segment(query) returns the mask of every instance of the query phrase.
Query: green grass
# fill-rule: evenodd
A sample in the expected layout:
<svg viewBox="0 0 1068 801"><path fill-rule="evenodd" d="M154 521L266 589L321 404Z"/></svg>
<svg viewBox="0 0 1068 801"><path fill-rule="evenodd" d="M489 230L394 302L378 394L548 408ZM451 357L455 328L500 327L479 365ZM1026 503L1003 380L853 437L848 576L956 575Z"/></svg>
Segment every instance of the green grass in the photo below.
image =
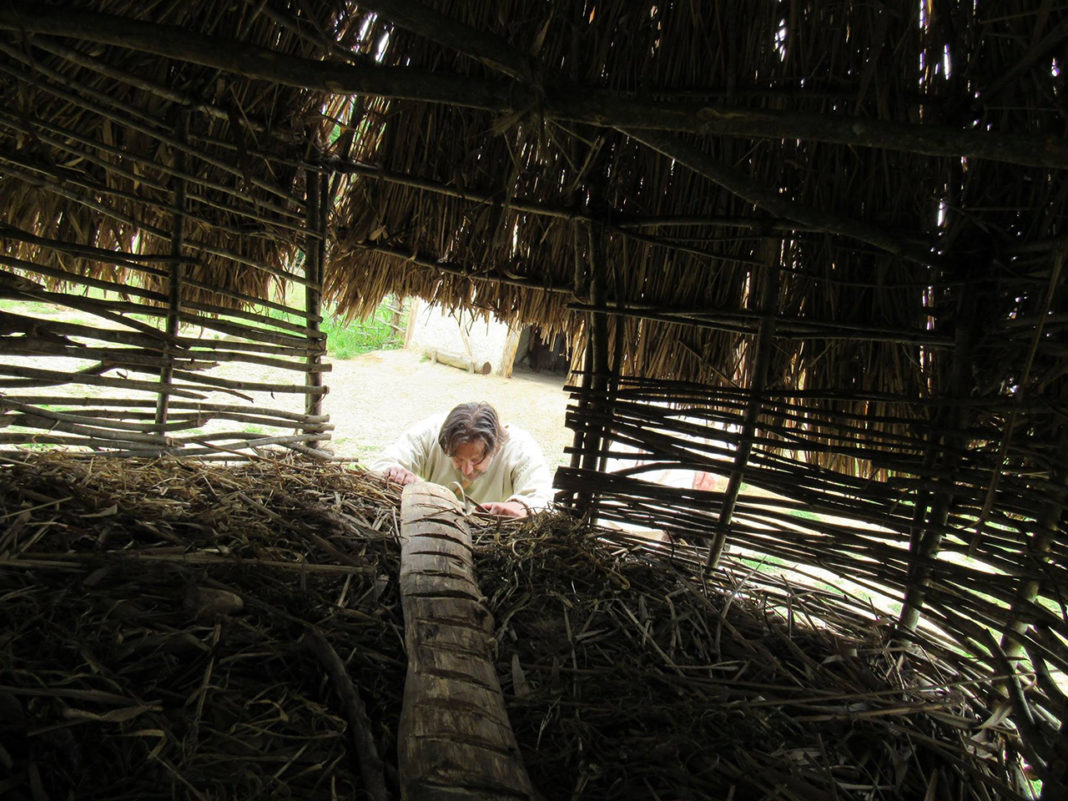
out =
<svg viewBox="0 0 1068 801"><path fill-rule="evenodd" d="M769 568L786 566L786 562L780 558L768 555L766 555L758 559L743 557L740 560L743 564L756 569L760 572L772 572L776 573L779 571L773 571Z"/></svg>
<svg viewBox="0 0 1068 801"><path fill-rule="evenodd" d="M327 334L327 346L328 354L337 359L344 360L359 354L379 350L396 349L403 346L403 338L391 325L394 315L391 305L396 305L395 299L387 298L368 319L351 323L347 323L326 315L320 329ZM406 311L401 317L399 324L401 330L406 325Z"/></svg>
<svg viewBox="0 0 1068 801"><path fill-rule="evenodd" d="M407 323L408 311L404 308L393 328L395 315L394 308L400 307L400 300L391 294L385 298L372 315L362 320L347 321L333 314L330 308L324 307L320 330L327 335L327 354L335 359L346 360L359 354L378 350L399 349L404 345L403 331ZM303 308L303 291L296 287L291 287L285 299L278 299L291 308ZM302 318L271 309L267 312L272 318L300 324L304 322Z"/></svg>
<svg viewBox="0 0 1068 801"><path fill-rule="evenodd" d="M18 308L23 314L31 314L35 316L49 316L63 312L64 308L53 304L36 301L19 301L6 304L0 304L0 308L7 306L11 308Z"/></svg>

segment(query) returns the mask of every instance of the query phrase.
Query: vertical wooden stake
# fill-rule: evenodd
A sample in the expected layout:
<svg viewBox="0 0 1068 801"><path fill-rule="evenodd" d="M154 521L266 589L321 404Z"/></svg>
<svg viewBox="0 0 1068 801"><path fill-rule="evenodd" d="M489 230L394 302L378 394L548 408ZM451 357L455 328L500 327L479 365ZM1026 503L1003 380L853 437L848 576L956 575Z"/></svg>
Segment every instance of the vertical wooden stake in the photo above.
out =
<svg viewBox="0 0 1068 801"><path fill-rule="evenodd" d="M173 377L174 340L178 333L183 269L181 260L184 241L186 205L186 181L184 177L186 158L185 151L180 149L175 154L175 165L172 212L173 216L171 251L174 260L170 261L168 292L168 311L166 321L167 338L164 342L162 354L165 362L160 372L161 390L157 399L155 422L160 442L164 440L163 427L166 423L170 399L170 387ZM182 112L177 127L177 137L184 144L188 138L188 112Z"/></svg>
<svg viewBox="0 0 1068 801"><path fill-rule="evenodd" d="M706 573L716 568L721 557L746 468L755 438L758 420L763 407L764 397L773 349L778 294L780 282L780 270L777 257L773 259L769 255L768 271L761 295L760 305L763 314L753 346L754 356L748 401L739 442L725 492L716 531L705 565Z"/></svg>
<svg viewBox="0 0 1068 801"><path fill-rule="evenodd" d="M305 385L314 388L322 388L322 374L314 368L320 365L326 344L318 339L322 307L322 288L324 272L327 204L326 191L328 182L323 179L318 170L312 168L306 172L306 196L307 228L305 262L305 276L307 280L305 291L305 306L306 322L310 337L321 345L321 349L309 354L306 361ZM305 413L310 416L322 415L323 392L314 392L307 395ZM308 443L315 447L318 441Z"/></svg>

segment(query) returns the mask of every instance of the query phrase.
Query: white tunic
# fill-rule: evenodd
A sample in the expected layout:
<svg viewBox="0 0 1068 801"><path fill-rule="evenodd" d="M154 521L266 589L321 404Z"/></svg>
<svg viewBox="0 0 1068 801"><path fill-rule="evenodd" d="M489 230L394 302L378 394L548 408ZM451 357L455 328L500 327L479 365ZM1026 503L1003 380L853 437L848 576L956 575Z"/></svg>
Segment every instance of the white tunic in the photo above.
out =
<svg viewBox="0 0 1068 801"><path fill-rule="evenodd" d="M509 435L502 447L495 453L486 472L467 485L461 472L456 469L437 441L441 427L447 415L440 414L415 424L379 455L370 466L371 471L381 473L391 466L401 466L425 480L447 487L463 499L477 503L519 501L531 511L542 510L551 504L553 496L551 475L540 448L528 432L515 426L504 426Z"/></svg>

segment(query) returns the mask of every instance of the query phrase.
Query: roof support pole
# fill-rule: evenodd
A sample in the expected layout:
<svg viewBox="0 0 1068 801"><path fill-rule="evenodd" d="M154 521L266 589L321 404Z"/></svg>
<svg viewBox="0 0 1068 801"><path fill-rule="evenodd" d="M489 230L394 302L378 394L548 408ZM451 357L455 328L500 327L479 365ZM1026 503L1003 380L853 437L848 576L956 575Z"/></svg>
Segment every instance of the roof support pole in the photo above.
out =
<svg viewBox="0 0 1068 801"><path fill-rule="evenodd" d="M610 410L614 417L614 405L618 396L620 381L622 375L626 333L625 318L617 313L611 316L612 323L613 349L609 380L607 391L609 398ZM620 298L625 297L625 275L629 273L626 247L621 250L622 265L613 266L616 304L618 306ZM602 472L606 470L608 462L608 454L604 452L598 469ZM602 239L605 234L602 228Z"/></svg>
<svg viewBox="0 0 1068 801"><path fill-rule="evenodd" d="M714 535L705 566L706 573L716 568L720 560L745 471L754 442L758 418L762 409L774 343L778 293L780 282L780 270L777 256L769 255L760 301L762 316L753 345L754 353L748 400L743 425Z"/></svg>
<svg viewBox="0 0 1068 801"><path fill-rule="evenodd" d="M1051 553L1068 501L1068 471L1060 463L1052 468L1049 478L1049 501L1039 519L1025 557L1031 564L1030 570L1021 578L1009 614L1009 622L1000 642L1007 678L993 683L990 704L992 708L1008 699L1013 705L1012 719L1018 722L1021 736L1041 757L1039 764L1033 765L1043 783L1041 800L1068 798L1068 720L1062 720L1056 732L1046 727L1019 725L1020 719L1030 715L1020 689L1020 681L1011 673L1035 671L1040 674L1048 674L1042 663L1041 649L1028 652L1024 637L1030 633L1048 645L1048 638L1031 628L1036 616L1032 610L1043 586L1042 576L1051 574ZM1068 427L1061 426L1057 444L1057 452L1064 453L1068 448Z"/></svg>
<svg viewBox="0 0 1068 801"><path fill-rule="evenodd" d="M306 171L306 205L307 231L305 251L305 305L306 323L311 343L320 346L306 356L305 385L313 390L322 387L322 373L319 369L326 343L320 338L320 325L322 302L322 286L324 269L326 218L328 207L325 196L327 182L315 168ZM322 412L322 392L308 392L306 404L306 415L318 417ZM319 160L319 147L316 143L308 146L316 149L316 161ZM314 448L317 443L310 443Z"/></svg>
<svg viewBox="0 0 1068 801"><path fill-rule="evenodd" d="M593 406L593 354L588 334L583 356L582 384L575 407L569 407L567 417L571 421L574 434L572 441L572 452L570 462L571 469L576 470L582 467L587 459L586 454L587 443L594 439L590 434L590 411ZM582 490L570 493L557 493L557 502L568 506L574 514L581 516L588 512L592 499L592 493L588 490ZM587 319L587 332L589 329L589 319ZM592 312L587 317L593 317Z"/></svg>
<svg viewBox="0 0 1068 801"><path fill-rule="evenodd" d="M161 390L158 396L155 417L155 423L159 437L163 440L163 427L166 423L173 379L175 342L179 328L179 318L183 272L182 252L184 243L186 210L186 181L184 177L186 157L184 150L175 150L175 173L173 177L173 224L171 240L171 257L168 280L168 309L165 323L166 337L162 344L163 365L160 371ZM188 112L181 112L175 136L184 144L188 138Z"/></svg>
<svg viewBox="0 0 1068 801"><path fill-rule="evenodd" d="M610 422L611 402L609 395L609 339L607 315L603 313L605 306L605 272L603 238L603 229L594 223L586 228L589 246L588 294L593 311L587 314L584 384L575 440L575 455L571 464L587 471L597 471L602 465L601 451ZM580 515L585 515L595 503L594 495L586 490L576 496L574 511Z"/></svg>
<svg viewBox="0 0 1068 801"><path fill-rule="evenodd" d="M587 417L585 413L588 403L586 392L590 389L591 376L593 371L592 353L587 340L587 344L583 351L583 361L582 382L583 392L578 400L577 409L578 421L574 428L573 449L570 462L571 468L576 469L580 468L585 440L585 430L580 422ZM573 248L571 249L574 257L572 294L577 298L582 296L585 281L583 267L579 254L578 241L578 224L576 220L572 225ZM592 318L592 313L587 313L587 330Z"/></svg>
<svg viewBox="0 0 1068 801"><path fill-rule="evenodd" d="M943 393L950 403L941 408L934 421L934 434L924 461L926 467L937 463L941 450L941 466L938 472L941 489L929 505L925 493L918 495L914 517L914 530L911 538L909 571L902 608L897 625L897 639L906 639L916 630L929 585L935 559L940 549L950 511L955 500L954 477L966 447L966 439L961 433L967 425L969 413L964 405L952 401L968 398L971 385L972 353L977 326L983 322L979 318L976 283L964 283L954 318L954 348L949 352L948 379ZM974 275L982 273L966 256L957 256L961 271Z"/></svg>
<svg viewBox="0 0 1068 801"><path fill-rule="evenodd" d="M1039 575L1042 567L1049 563L1052 546L1068 501L1068 472L1062 462L1056 462L1050 470L1051 497L1033 538L1030 551L1035 567L1034 574ZM1038 596L1042 584L1036 579L1022 579L1009 613L1010 623L1002 638L1001 646L1012 665L1024 656L1023 634L1032 627L1027 610ZM1052 308L1054 295L1059 284L1068 247L1055 255L1050 276L1050 282L1023 370L1020 385L1021 397L1030 381L1031 369L1040 338L1046 330L1042 327ZM1009 417L998 460L998 470L993 474L972 543L972 549L976 548L983 523L993 504L994 492L1016 420L1017 410L1013 410ZM1059 426L1056 453L1068 453L1068 427L1063 424ZM1068 786L1068 774L1063 781Z"/></svg>
<svg viewBox="0 0 1068 801"><path fill-rule="evenodd" d="M1065 258L1068 254L1068 244L1055 253L1052 265L1049 282L1027 354L1015 392L1015 400L1018 405L1029 395L1030 377L1039 345L1046 333L1045 323L1049 318L1061 279ZM983 506L969 548L969 556L973 555L978 545L988 518L994 504L996 493L1008 451L1019 416L1019 408L1014 408L1008 416L1002 435L997 461L992 471ZM1064 453L1064 444L1062 440L1060 453Z"/></svg>
<svg viewBox="0 0 1068 801"><path fill-rule="evenodd" d="M591 316L591 348L593 353L594 387L599 396L601 424L595 433L597 447L590 453L592 469L602 471L606 463L604 446L611 423L614 383L612 379L612 366L609 359L609 334L608 315L603 312L606 307L607 262L603 226L595 223L589 227L591 282L590 288L593 305L600 311Z"/></svg>

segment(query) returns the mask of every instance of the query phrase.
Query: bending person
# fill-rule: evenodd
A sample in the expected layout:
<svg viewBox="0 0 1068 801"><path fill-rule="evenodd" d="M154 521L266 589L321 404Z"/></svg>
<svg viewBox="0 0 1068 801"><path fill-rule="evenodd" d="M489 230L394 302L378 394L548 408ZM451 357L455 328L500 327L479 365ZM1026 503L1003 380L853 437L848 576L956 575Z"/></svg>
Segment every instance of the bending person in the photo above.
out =
<svg viewBox="0 0 1068 801"><path fill-rule="evenodd" d="M438 415L416 424L386 449L370 466L371 470L381 474L388 480L407 485L420 478L455 490L462 488L462 499L476 504L492 514L521 517L550 506L552 499L552 485L550 473L540 448L527 432L515 426L502 427L495 409L489 403L461 403L445 416Z"/></svg>

